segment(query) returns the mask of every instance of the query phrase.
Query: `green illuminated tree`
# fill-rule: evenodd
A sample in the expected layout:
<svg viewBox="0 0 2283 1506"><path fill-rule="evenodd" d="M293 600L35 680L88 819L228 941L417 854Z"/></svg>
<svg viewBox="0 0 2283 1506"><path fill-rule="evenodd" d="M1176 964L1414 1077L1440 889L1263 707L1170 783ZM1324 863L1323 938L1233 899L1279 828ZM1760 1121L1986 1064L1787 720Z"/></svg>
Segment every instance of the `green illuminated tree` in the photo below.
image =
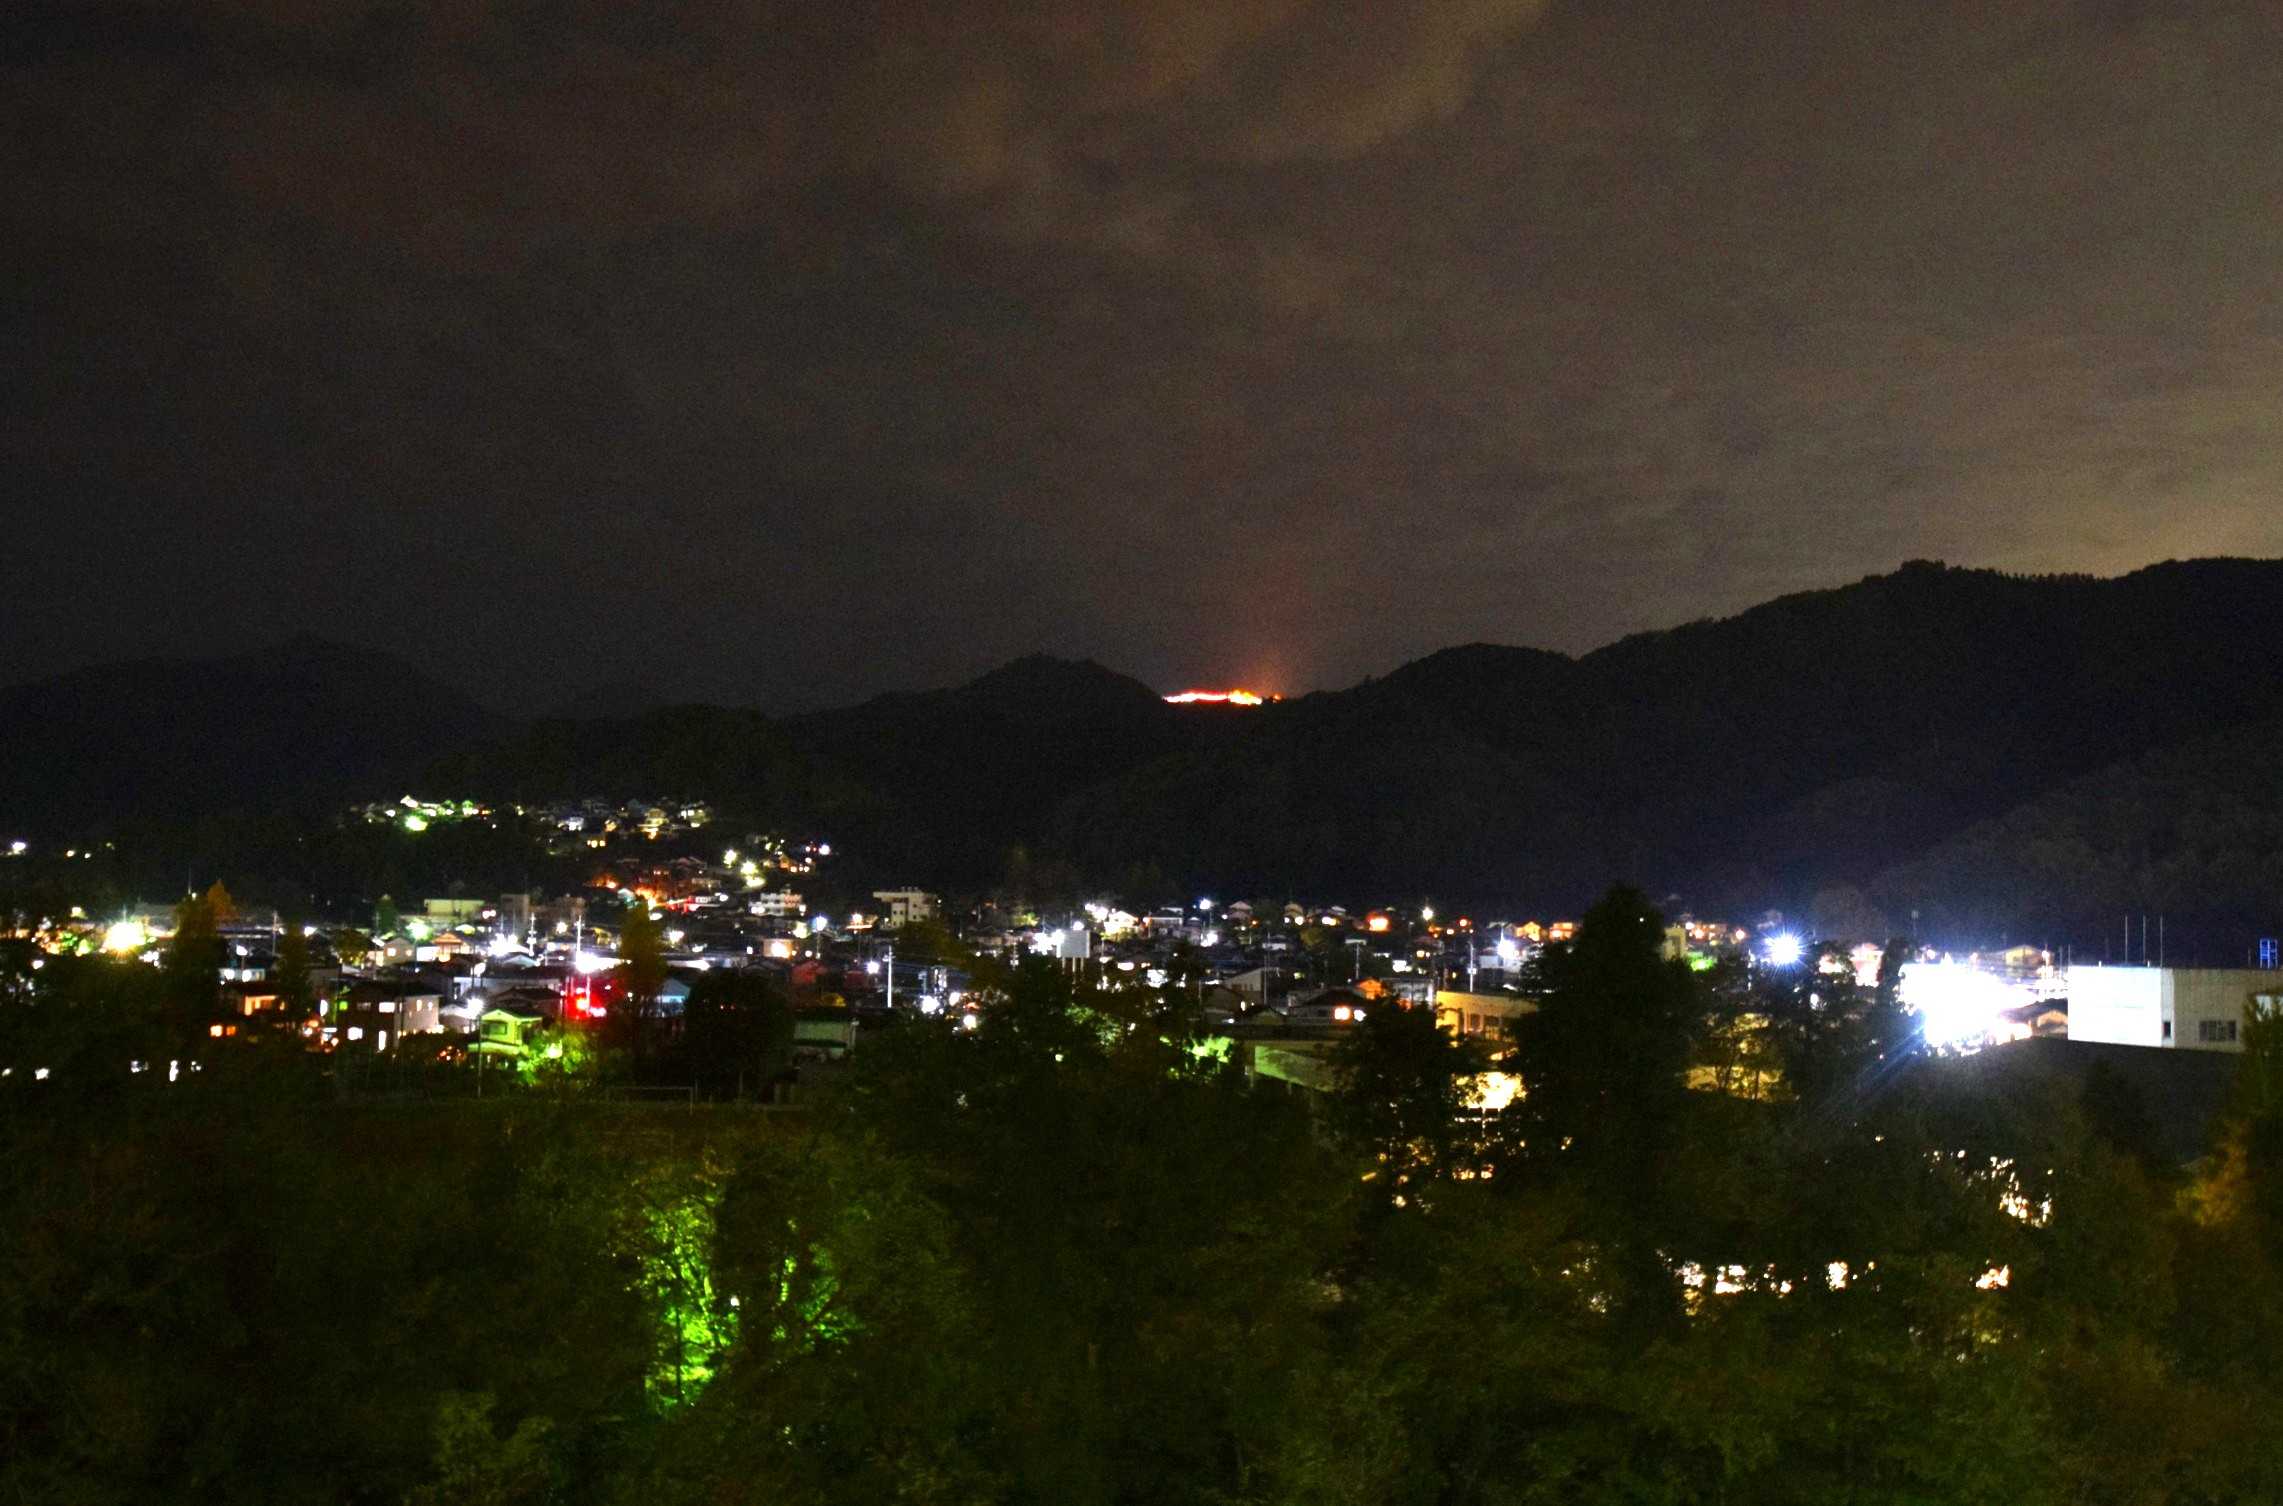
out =
<svg viewBox="0 0 2283 1506"><path fill-rule="evenodd" d="M620 1483L619 1498L648 1503L734 1499L947 1502L996 1498L972 1446L987 1435L994 1380L979 1363L981 1352L947 1214L921 1190L913 1171L870 1146L829 1135L748 1143L736 1160L652 1178L646 1195L644 1281L656 1298L661 1343L651 1391L663 1418L647 1463Z"/></svg>

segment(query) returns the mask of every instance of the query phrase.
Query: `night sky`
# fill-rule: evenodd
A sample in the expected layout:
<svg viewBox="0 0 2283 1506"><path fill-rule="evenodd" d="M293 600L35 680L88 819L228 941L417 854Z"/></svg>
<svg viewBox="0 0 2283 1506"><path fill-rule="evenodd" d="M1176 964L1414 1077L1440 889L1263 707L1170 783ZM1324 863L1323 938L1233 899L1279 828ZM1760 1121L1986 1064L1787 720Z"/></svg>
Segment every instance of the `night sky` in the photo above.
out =
<svg viewBox="0 0 2283 1506"><path fill-rule="evenodd" d="M1446 644L1480 639L1570 649L1929 558L2024 571L2122 571L2166 556L2283 551L2283 4L2112 0L1064 0L1042 3L157 0L146 6L17 3L0 33L0 348L10 390L0 456L12 545L0 554L0 681L136 654L235 650L304 629L403 652L511 710L646 692L792 708L959 680L1026 651L1094 657L1157 684L1341 685Z"/></svg>

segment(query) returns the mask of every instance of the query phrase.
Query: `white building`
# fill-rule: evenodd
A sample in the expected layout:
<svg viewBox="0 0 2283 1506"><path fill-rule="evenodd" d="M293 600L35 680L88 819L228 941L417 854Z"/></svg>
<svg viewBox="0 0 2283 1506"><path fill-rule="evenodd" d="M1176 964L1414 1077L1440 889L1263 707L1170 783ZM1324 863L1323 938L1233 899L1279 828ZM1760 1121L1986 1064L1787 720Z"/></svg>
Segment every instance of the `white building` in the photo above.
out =
<svg viewBox="0 0 2283 1506"><path fill-rule="evenodd" d="M936 916L940 901L935 894L915 889L872 892L880 907L880 923L891 930L911 921L927 921Z"/></svg>
<svg viewBox="0 0 2283 1506"><path fill-rule="evenodd" d="M2116 1044L2232 1052L2241 1050L2241 1023L2247 1006L2269 1012L2283 1005L2283 971L2076 966L2069 969L2069 1039Z"/></svg>

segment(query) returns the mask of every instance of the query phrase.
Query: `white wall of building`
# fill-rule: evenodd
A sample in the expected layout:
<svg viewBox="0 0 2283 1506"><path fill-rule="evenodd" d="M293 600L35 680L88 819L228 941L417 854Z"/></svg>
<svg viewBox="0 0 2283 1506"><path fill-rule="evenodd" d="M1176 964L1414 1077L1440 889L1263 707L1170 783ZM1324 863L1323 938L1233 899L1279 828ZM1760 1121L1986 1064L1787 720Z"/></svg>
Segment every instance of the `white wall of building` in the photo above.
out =
<svg viewBox="0 0 2283 1506"><path fill-rule="evenodd" d="M873 896L882 908L881 920L891 929L911 921L926 921L935 917L939 901L935 895L926 891L912 890L875 891Z"/></svg>
<svg viewBox="0 0 2283 1506"><path fill-rule="evenodd" d="M2069 970L2069 1039L2158 1048L2170 1044L2163 1026L2169 1018L2165 995L2165 970L2145 967L2072 966Z"/></svg>
<svg viewBox="0 0 2283 1506"><path fill-rule="evenodd" d="M2257 1001L2283 1001L2283 972L2251 970L2080 966L2069 969L2069 1038L2107 1043L2230 1052L2241 1052L2241 1023L2246 1007Z"/></svg>

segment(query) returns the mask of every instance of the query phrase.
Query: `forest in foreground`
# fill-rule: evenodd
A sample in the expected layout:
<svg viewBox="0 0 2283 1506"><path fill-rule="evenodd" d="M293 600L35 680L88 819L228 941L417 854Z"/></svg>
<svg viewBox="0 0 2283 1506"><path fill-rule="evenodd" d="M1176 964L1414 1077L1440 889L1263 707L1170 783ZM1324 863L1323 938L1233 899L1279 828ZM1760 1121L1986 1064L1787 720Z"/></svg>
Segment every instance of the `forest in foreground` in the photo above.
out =
<svg viewBox="0 0 2283 1506"><path fill-rule="evenodd" d="M1501 1050L1527 1091L1497 1114L1469 1106L1482 1048L1439 1033L1426 1013L1381 1009L1341 1043L1335 1093L1249 1084L1170 991L1082 989L1043 962L998 974L972 1028L921 1020L867 1039L839 1080L797 1112L609 1104L571 1072L471 1101L346 1100L320 1059L245 1049L186 1075L16 1072L27 1050L105 1058L167 1007L126 964L87 959L66 988L1 977L0 1500L452 1503L1356 1503L2195 1506L2282 1500L2283 1040L2253 1020L2233 1105L2201 1160L2178 1165L2129 1091L1919 1058L1890 990L1808 982L1728 996L1657 953L1658 921L1638 895L1615 891L1546 965L1543 1006Z"/></svg>

